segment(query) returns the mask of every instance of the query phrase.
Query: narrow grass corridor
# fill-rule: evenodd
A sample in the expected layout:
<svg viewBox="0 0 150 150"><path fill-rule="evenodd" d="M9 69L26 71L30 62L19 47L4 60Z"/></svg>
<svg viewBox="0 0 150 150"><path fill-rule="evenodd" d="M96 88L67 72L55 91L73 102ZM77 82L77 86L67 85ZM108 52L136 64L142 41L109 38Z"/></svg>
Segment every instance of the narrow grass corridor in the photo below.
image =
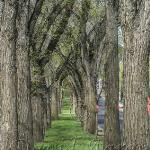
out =
<svg viewBox="0 0 150 150"><path fill-rule="evenodd" d="M35 146L35 150L102 150L102 143L100 140L100 138L96 138L96 136L85 133L84 133L82 129L79 120L78 122L74 114L70 114L69 109L64 109L61 115L60 116L59 120L56 120L52 122L52 128L48 129L45 135L44 141L41 143L37 143Z"/></svg>

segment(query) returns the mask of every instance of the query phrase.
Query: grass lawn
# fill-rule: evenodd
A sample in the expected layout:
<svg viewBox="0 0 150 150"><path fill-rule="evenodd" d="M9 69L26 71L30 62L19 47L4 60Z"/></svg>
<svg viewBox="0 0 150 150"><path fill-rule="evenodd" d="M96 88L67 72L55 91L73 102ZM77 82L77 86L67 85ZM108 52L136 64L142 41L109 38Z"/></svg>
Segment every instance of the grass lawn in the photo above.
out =
<svg viewBox="0 0 150 150"><path fill-rule="evenodd" d="M100 139L93 135L88 134L83 132L83 131L80 125L80 122L76 120L74 113L72 116L69 112L68 109L64 109L62 115L61 114L59 120L53 121L52 124L52 128L48 129L46 132L44 140L42 143L38 143L35 145L35 149L38 150L102 150L102 143Z"/></svg>

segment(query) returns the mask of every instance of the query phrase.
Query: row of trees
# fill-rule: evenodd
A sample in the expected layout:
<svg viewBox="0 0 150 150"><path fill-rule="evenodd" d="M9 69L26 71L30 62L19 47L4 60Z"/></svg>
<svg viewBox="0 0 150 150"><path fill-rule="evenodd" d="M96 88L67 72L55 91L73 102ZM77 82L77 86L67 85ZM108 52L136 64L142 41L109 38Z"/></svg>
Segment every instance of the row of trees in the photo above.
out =
<svg viewBox="0 0 150 150"><path fill-rule="evenodd" d="M51 126L51 119L57 119L60 112L61 102L61 88L63 80L67 78L71 85L76 106L76 113L84 130L93 134L96 132L96 104L97 98L96 87L96 83L99 78L103 78L105 82L104 88L106 97L106 107L104 145L104 149L126 149L146 150L150 148L149 142L149 117L147 113L147 99L149 92L149 45L150 39L149 34L150 20L149 16L150 8L150 2L145 0L138 0L134 1L126 0L108 0L101 2L93 0L84 0L80 1L70 0L59 0L55 1L43 0L33 0L17 1L19 0L5 1L0 0L0 39L1 43L0 48L1 65L0 68L0 81L1 85L0 92L0 144L1 150L17 149L22 150L32 150L34 142L42 141L46 129ZM119 98L119 68L118 45L118 26L122 27L124 39L123 94L125 100L124 109L124 128L122 142L119 127L119 114L116 108Z"/></svg>

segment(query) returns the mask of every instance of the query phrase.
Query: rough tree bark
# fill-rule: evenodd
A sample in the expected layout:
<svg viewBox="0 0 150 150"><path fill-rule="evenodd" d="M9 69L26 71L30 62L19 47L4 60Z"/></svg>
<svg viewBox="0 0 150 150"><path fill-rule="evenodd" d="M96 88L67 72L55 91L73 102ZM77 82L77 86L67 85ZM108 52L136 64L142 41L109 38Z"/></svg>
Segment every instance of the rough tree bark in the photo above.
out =
<svg viewBox="0 0 150 150"><path fill-rule="evenodd" d="M106 36L107 44L106 46L107 50L109 53L108 59L105 65L105 97L106 99L105 104L106 110L105 114L104 140L104 148L105 150L114 149L120 149L121 139L120 133L119 118L118 102L119 102L119 69L118 50L118 33L117 22L118 24L117 17L117 13L118 15L117 9L118 5L116 0L115 2L112 0L108 0L106 3L106 15L107 19L106 24Z"/></svg>
<svg viewBox="0 0 150 150"><path fill-rule="evenodd" d="M55 119L53 120L58 119L58 98L59 100L58 93L58 84L56 81L52 87L52 91L51 95L52 93L51 106L51 113L52 119Z"/></svg>
<svg viewBox="0 0 150 150"><path fill-rule="evenodd" d="M32 96L32 101L33 117L33 134L34 142L41 142L43 140L44 136L44 120L43 115L44 117L43 107L42 94L39 93Z"/></svg>
<svg viewBox="0 0 150 150"><path fill-rule="evenodd" d="M59 85L57 89L57 93L58 101L58 114L61 114L61 107L62 109L61 102L61 86L59 82Z"/></svg>
<svg viewBox="0 0 150 150"><path fill-rule="evenodd" d="M0 144L1 150L8 150L11 148L12 150L16 150L18 145L18 126L17 105L17 80L16 59L16 37L17 39L16 30L17 32L16 25L17 11L18 7L15 0L11 1L5 1L4 4L5 2L3 17L3 21L1 25L0 39L1 43L0 47L1 51L1 76L2 82L1 80L2 98L2 105L1 107L2 111L2 115L1 132L2 140Z"/></svg>
<svg viewBox="0 0 150 150"><path fill-rule="evenodd" d="M139 0L133 1L128 0L124 1L121 1L122 6L121 11L122 9L122 14L121 19L123 31L125 47L124 62L124 87L125 89L124 94L125 98L124 117L124 123L123 140L124 150L146 150L150 149L150 145L149 141L150 139L149 132L150 134L149 125L149 117L147 111L147 103L149 84L149 57L150 29L149 31L150 25L150 1L146 0Z"/></svg>
<svg viewBox="0 0 150 150"><path fill-rule="evenodd" d="M1 29L2 18L4 6L4 1L2 0L0 0L0 31Z"/></svg>
<svg viewBox="0 0 150 150"><path fill-rule="evenodd" d="M84 129L88 132L92 134L94 134L96 130L96 98L95 85L96 87L95 80L95 72L93 72L93 66L91 65L90 54L90 50L88 49L87 42L86 24L88 20L88 16L91 2L90 0L83 0L82 3L82 11L80 23L81 29L80 28L81 36L81 46L82 52L81 50L82 64L84 69L82 69L86 71L84 72L85 76L85 82L86 80L84 87L86 88L85 90L87 94L86 96L85 94L85 105L86 103L85 118L86 118L84 124L85 125Z"/></svg>
<svg viewBox="0 0 150 150"><path fill-rule="evenodd" d="M32 116L31 97L30 95L31 91L31 87L30 72L30 68L29 49L29 42L28 31L27 26L28 28L28 1L24 2L21 2L20 0L18 10L17 22L16 22L18 34L17 47L17 53L16 51L17 57L16 56L17 64L17 84L18 84L17 88L18 92L17 91L18 109L18 129L19 137L18 145L18 149L25 150L32 150L33 148L33 135Z"/></svg>
<svg viewBox="0 0 150 150"><path fill-rule="evenodd" d="M48 88L47 91L47 119L48 127L51 127L51 107L50 94L50 88Z"/></svg>
<svg viewBox="0 0 150 150"><path fill-rule="evenodd" d="M86 90L85 95L85 113L84 124L84 128L88 133L95 134L96 128L96 86L95 81L91 75L90 77L88 76L86 81L85 92Z"/></svg>
<svg viewBox="0 0 150 150"><path fill-rule="evenodd" d="M85 97L84 93L85 93L83 86L83 83L82 76L79 71L78 69L79 69L78 67L80 66L76 65L74 69L75 69L74 71L72 67L71 70L72 68L71 75L69 77L70 81L72 84L72 86L74 90L75 98L76 96L76 101L75 112L77 116L81 123L81 125L84 129L85 125L84 127L84 107Z"/></svg>
<svg viewBox="0 0 150 150"><path fill-rule="evenodd" d="M43 140L44 136L43 136L45 131L49 125L50 122L48 122L48 120L50 121L50 119L48 115L50 114L50 109L48 105L49 105L49 91L46 85L46 82L44 74L44 70L41 64L36 62L36 64L34 64L34 67L36 74L35 73L34 75L32 71L32 101L33 117L33 129L34 141L39 142Z"/></svg>
<svg viewBox="0 0 150 150"><path fill-rule="evenodd" d="M48 97L48 92L49 92L47 87L46 80L44 75L44 71L43 67L40 66L40 70L41 72L40 77L41 77L40 81L40 85L42 97L43 105L43 109L44 115L43 113L44 117L44 132L46 130L49 124L48 120L47 119L49 114L48 111L48 100L49 102Z"/></svg>
<svg viewBox="0 0 150 150"><path fill-rule="evenodd" d="M4 2L1 0L0 1L0 30L1 32L1 27L2 19L4 4L3 6ZM0 126L1 124L2 120L1 122L2 117L2 113L1 106L2 102L1 95L1 86L0 89ZM1 61L0 63L0 85L2 80L1 75ZM1 142L1 138L2 140L1 135L1 128L0 131L0 144ZM1 49L0 51L0 59L1 57Z"/></svg>
<svg viewBox="0 0 150 150"><path fill-rule="evenodd" d="M43 98L42 96L43 104L43 109L44 115L43 113L44 117L44 133L48 127L48 123L47 120L48 122L47 117L48 117L47 110L48 106L47 108L47 96L46 94Z"/></svg>
<svg viewBox="0 0 150 150"><path fill-rule="evenodd" d="M11 1L4 2L4 10L2 23L1 30L1 38L2 46L1 44L2 57L1 62L2 60L1 68L2 66L2 81L1 85L2 89L2 123L1 127L2 133L2 146L1 148L6 150L11 148L12 149L22 149L22 150L26 149L31 150L33 149L32 132L32 114L31 110L30 91L30 68L29 55L28 46L29 48L28 42L29 40L27 35L28 11L28 1L24 2L19 2L14 0L10 2Z"/></svg>

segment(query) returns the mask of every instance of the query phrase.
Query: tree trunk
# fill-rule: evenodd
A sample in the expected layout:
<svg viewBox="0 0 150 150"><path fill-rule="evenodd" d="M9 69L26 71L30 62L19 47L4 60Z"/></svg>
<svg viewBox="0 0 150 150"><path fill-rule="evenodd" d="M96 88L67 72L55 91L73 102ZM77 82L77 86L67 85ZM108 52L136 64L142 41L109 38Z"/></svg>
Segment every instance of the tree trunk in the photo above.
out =
<svg viewBox="0 0 150 150"><path fill-rule="evenodd" d="M125 90L124 93L125 97L124 118L124 125L123 138L124 150L146 150L150 149L150 145L149 140L150 142L149 117L147 111L147 102L149 86L149 57L150 29L149 31L150 25L150 19L149 15L150 11L150 1L138 1L134 2L127 0L123 2L123 6L122 10L124 10L122 17L122 22L124 34L125 51L124 58L124 86Z"/></svg>
<svg viewBox="0 0 150 150"><path fill-rule="evenodd" d="M61 86L59 85L57 89L57 93L58 101L58 113L61 114L61 107L62 109L61 102Z"/></svg>
<svg viewBox="0 0 150 150"><path fill-rule="evenodd" d="M44 117L43 115L44 123L44 132L45 132L48 126L47 117L48 113L47 115L47 98L46 98L42 96L43 106L42 104L43 109L43 113Z"/></svg>
<svg viewBox="0 0 150 150"><path fill-rule="evenodd" d="M84 104L82 102L81 97L77 97L76 100L76 104L75 113L78 119L81 123L81 126L84 127L84 110L85 112L84 108Z"/></svg>
<svg viewBox="0 0 150 150"><path fill-rule="evenodd" d="M4 4L3 0L0 0L0 29L1 31L2 18L3 14Z"/></svg>
<svg viewBox="0 0 150 150"><path fill-rule="evenodd" d="M32 101L33 117L33 132L34 142L41 142L43 140L44 136L44 124L43 113L43 109L42 104L43 106L42 95L40 94L38 95L36 95L32 96Z"/></svg>
<svg viewBox="0 0 150 150"><path fill-rule="evenodd" d="M2 63L3 77L2 86L3 90L2 103L2 109L3 113L2 120L4 122L2 126L2 141L2 149L8 150L11 146L13 150L14 149L27 149L31 150L33 148L32 133L32 116L30 96L30 72L29 53L28 48L27 25L28 21L27 19L28 13L27 2L22 2L14 1L12 2L4 2L4 14L3 18L4 18L1 28L1 40L3 44L1 49L3 54L2 57Z"/></svg>
<svg viewBox="0 0 150 150"><path fill-rule="evenodd" d="M47 119L48 127L51 127L51 108L50 95L50 88L48 88L47 91Z"/></svg>
<svg viewBox="0 0 150 150"><path fill-rule="evenodd" d="M85 113L85 123L84 123L86 127L85 127L87 132L93 134L95 134L96 130L96 93L95 84L93 82L94 80L91 76L90 79L89 77L87 81L86 92L87 90L86 94L87 94L85 102L86 106Z"/></svg>
<svg viewBox="0 0 150 150"><path fill-rule="evenodd" d="M73 113L75 113L76 106L76 102L77 100L75 94L75 92L73 92L72 96L72 100L73 104L72 109Z"/></svg>
<svg viewBox="0 0 150 150"><path fill-rule="evenodd" d="M35 71L36 69L36 74L33 75L32 78L33 93L32 100L33 115L33 119L34 141L39 142L41 142L43 140L45 131L49 125L50 121L50 101L49 88L47 88L46 82L44 74L44 68L41 63L37 63L34 67Z"/></svg>
<svg viewBox="0 0 150 150"><path fill-rule="evenodd" d="M105 70L105 106L106 110L105 115L105 119L104 138L104 149L114 149L118 147L119 150L119 148L121 140L120 132L119 119L119 112L118 108L119 96L119 65L118 58L117 43L115 43L114 47L109 47L112 48L112 51L108 59Z"/></svg>
<svg viewBox="0 0 150 150"><path fill-rule="evenodd" d="M55 119L53 120L58 119L58 92L57 94L58 90L57 87L57 83L53 83L55 84L52 86L52 93L51 106L51 113L52 119Z"/></svg>
<svg viewBox="0 0 150 150"><path fill-rule="evenodd" d="M1 27L2 19L4 4L3 6L4 2L1 0L0 1L0 30L1 32ZM2 98L1 91L1 86L0 89L0 124L2 122L1 118L2 120L2 112L1 108L2 104L2 100L1 96ZM1 72L1 60L0 62L0 86L2 81ZM2 139L1 136L1 127L0 129L0 144ZM1 58L1 48L0 50L0 60Z"/></svg>
<svg viewBox="0 0 150 150"><path fill-rule="evenodd" d="M1 107L2 111L2 122L0 128L1 126L1 134L2 140L0 144L1 150L9 150L9 149L13 150L17 150L18 142L18 126L17 105L17 80L16 59L16 37L17 39L16 30L16 26L17 8L18 10L17 5L15 0L11 1L6 1L4 2L4 6L3 21L1 27L0 39L1 43L0 45L1 53L1 77L2 103Z"/></svg>
<svg viewBox="0 0 150 150"><path fill-rule="evenodd" d="M117 19L117 3L116 3L111 0L109 1L107 1L107 9L106 13L107 19L106 33L107 45L107 50L109 53L108 59L106 64L105 65L105 99L106 97L105 104L106 111L105 114L104 133L104 148L105 150L114 149L118 150L120 149L121 139L120 133L119 118L118 104L119 100L119 69L118 50L118 38Z"/></svg>
<svg viewBox="0 0 150 150"><path fill-rule="evenodd" d="M19 2L19 11L17 19L18 41L17 39L17 75L18 81L17 79L18 89L17 97L18 101L18 122L19 142L19 146L18 148L22 150L32 150L33 148L33 135L32 112L31 101L31 97L30 92L31 94L31 89L30 70L29 49L29 37L27 36L28 16L28 9L27 2Z"/></svg>

